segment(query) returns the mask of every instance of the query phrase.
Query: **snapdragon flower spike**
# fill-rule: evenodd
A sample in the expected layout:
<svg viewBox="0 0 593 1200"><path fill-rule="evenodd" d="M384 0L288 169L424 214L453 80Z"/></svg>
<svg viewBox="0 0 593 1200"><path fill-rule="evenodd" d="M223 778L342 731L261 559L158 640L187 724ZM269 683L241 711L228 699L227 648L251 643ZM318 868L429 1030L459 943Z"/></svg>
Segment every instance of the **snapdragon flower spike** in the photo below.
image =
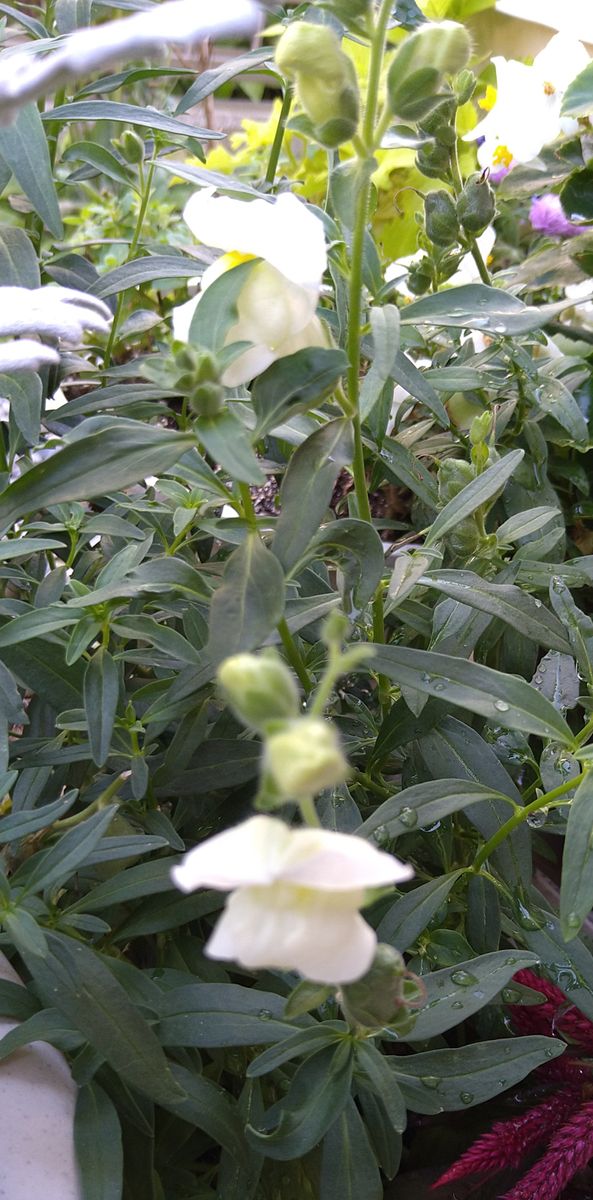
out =
<svg viewBox="0 0 593 1200"><path fill-rule="evenodd" d="M530 1150L542 1142L579 1107L581 1099L581 1088L572 1087L543 1100L538 1106L508 1120L496 1122L490 1130L482 1136L432 1185L434 1189L448 1185L472 1174L487 1173L491 1174L506 1169L519 1167Z"/></svg>
<svg viewBox="0 0 593 1200"><path fill-rule="evenodd" d="M585 1167L593 1156L593 1101L588 1101L572 1114L551 1139L545 1153L518 1183L505 1196L502 1200L557 1200L578 1171Z"/></svg>
<svg viewBox="0 0 593 1200"><path fill-rule="evenodd" d="M196 0L167 0L146 12L76 31L56 42L56 46L45 58L22 51L2 55L0 75L0 120L11 121L20 106L56 89L57 85L101 69L115 61L139 58L161 48L165 42L187 46L218 35L251 33L257 25L258 6L250 0L220 0L210 9Z"/></svg>
<svg viewBox="0 0 593 1200"><path fill-rule="evenodd" d="M224 386L234 387L247 382L264 371L275 361L309 346L327 346L328 338L316 313L322 279L327 263L327 256L323 224L307 205L290 193L283 193L273 201L262 199L244 201L226 197L216 197L212 189L203 189L190 198L184 210L184 217L194 236L204 244L226 252L202 275L201 294L173 311L173 333L178 340L188 341L194 313L204 291L225 272L251 259L259 260L250 271L237 299L238 320L226 334L225 345L240 342L251 343L250 347L237 357L221 376Z"/></svg>
<svg viewBox="0 0 593 1200"><path fill-rule="evenodd" d="M570 134L578 130L578 123L571 118L561 118L561 105L567 87L588 63L589 57L583 44L567 34L558 33L535 58L532 67L518 61L497 56L492 59L497 75L496 98L486 118L465 136L465 140L482 140L478 150L478 160L481 166L491 168L494 180L519 163L529 162L538 156L543 147L553 142L562 133Z"/></svg>
<svg viewBox="0 0 593 1200"><path fill-rule="evenodd" d="M207 944L206 955L216 959L233 960L250 969L261 968L295 970L314 982L336 985L352 982L365 974L372 964L377 942L376 934L358 912L365 902L367 890L410 879L412 868L360 838L315 828L292 829L279 819L258 815L206 841L190 852L172 872L173 882L186 893L204 886L230 892L223 914Z"/></svg>
<svg viewBox="0 0 593 1200"><path fill-rule="evenodd" d="M35 289L28 289L20 287L0 287L0 336L40 334L57 341L61 340L70 345L80 344L85 329L100 333L107 333L112 319L111 311L104 302L87 293L58 286L52 285Z"/></svg>

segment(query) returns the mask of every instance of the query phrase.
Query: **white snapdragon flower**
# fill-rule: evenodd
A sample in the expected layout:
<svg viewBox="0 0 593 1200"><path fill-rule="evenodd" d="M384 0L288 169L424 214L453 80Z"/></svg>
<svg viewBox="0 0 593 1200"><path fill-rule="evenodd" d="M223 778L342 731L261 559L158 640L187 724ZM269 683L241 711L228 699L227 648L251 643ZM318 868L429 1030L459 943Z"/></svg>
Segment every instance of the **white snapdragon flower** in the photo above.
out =
<svg viewBox="0 0 593 1200"><path fill-rule="evenodd" d="M59 355L54 346L47 346L31 339L29 335L38 334L46 337L56 344L60 340L73 347L81 342L85 329L100 333L107 333L112 319L111 311L104 302L89 294L72 289L52 285L32 290L16 286L0 287L0 337L16 336L19 340L0 343L0 371L34 369L59 362Z"/></svg>
<svg viewBox="0 0 593 1200"><path fill-rule="evenodd" d="M252 32L257 23L258 6L251 0L219 0L212 9L207 9L203 0L168 0L129 17L76 31L56 42L56 46L46 57L32 56L28 50L3 55L1 60L0 85L0 111L9 121L20 106L68 81L98 70L116 61L139 58L161 48L164 43L188 45L216 36Z"/></svg>
<svg viewBox="0 0 593 1200"><path fill-rule="evenodd" d="M365 890L407 880L413 875L412 868L357 837L314 828L292 829L275 817L259 815L208 840L189 853L172 874L175 884L186 893L203 886L231 892L224 911L205 949L209 957L236 961L248 968L272 968L297 971L317 983L340 984L351 982L365 974L371 965L377 942L376 934L358 912L365 902Z"/></svg>
<svg viewBox="0 0 593 1200"><path fill-rule="evenodd" d="M515 164L528 162L537 157L544 146L550 144L562 133L570 134L578 128L577 121L560 115L563 97L568 85L587 65L589 57L582 43L567 34L559 33L553 37L547 45L535 58L532 66L497 56L492 59L497 72L497 89L492 91L492 105L485 119L465 136L465 140L485 139L478 149L478 159L481 166L490 168L495 176L507 171ZM487 94L485 107L490 102Z"/></svg>
<svg viewBox="0 0 593 1200"><path fill-rule="evenodd" d="M192 232L202 243L226 251L201 277L201 294L173 311L173 333L178 340L188 340L190 327L196 307L205 290L226 271L250 259L262 259L250 271L237 299L238 321L227 333L226 343L247 342L252 345L236 358L222 376L222 383L231 388L249 381L277 360L308 346L326 346L328 340L316 311L327 256L322 223L303 202L290 193L283 193L272 202L264 199L245 201L215 196L212 189L204 189L195 194L185 207L184 217Z"/></svg>

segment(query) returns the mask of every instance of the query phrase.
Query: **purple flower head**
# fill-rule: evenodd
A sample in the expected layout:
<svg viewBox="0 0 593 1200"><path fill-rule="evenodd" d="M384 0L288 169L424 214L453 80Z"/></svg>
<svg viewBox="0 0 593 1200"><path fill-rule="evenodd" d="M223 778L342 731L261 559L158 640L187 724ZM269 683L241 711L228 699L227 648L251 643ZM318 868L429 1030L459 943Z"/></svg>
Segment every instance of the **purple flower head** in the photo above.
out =
<svg viewBox="0 0 593 1200"><path fill-rule="evenodd" d="M548 193L532 199L529 216L532 229L536 232L558 237L570 237L578 235L582 231L582 227L571 222L564 213L559 196L552 193Z"/></svg>

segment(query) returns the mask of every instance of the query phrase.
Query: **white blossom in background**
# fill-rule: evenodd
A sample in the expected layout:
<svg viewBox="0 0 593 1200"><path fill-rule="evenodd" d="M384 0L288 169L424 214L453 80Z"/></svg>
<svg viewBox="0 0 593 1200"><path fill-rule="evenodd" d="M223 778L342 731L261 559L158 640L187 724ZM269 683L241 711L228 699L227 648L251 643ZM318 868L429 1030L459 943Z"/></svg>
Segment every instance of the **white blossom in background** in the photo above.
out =
<svg viewBox="0 0 593 1200"><path fill-rule="evenodd" d="M74 1123L77 1089L64 1056L56 1048L38 1041L17 1050L3 1062L0 1072L0 1103L2 1114L2 1153L0 1157L0 1195L15 1200L81 1200L81 1191L74 1149ZM0 953L0 979L17 984L23 983L4 955ZM0 1038L10 1033L19 1023L0 1017Z"/></svg>
<svg viewBox="0 0 593 1200"><path fill-rule="evenodd" d="M561 133L570 134L577 130L578 124L574 119L561 117L560 110L567 87L589 62L589 56L583 44L570 34L558 32L535 58L531 66L516 60L495 56L492 61L496 68L497 85L492 105L485 119L466 135L464 141L484 139L478 149L478 161L482 167L489 167L494 177L500 177L516 164L529 162L538 156L543 147L553 142Z"/></svg>
<svg viewBox="0 0 593 1200"><path fill-rule="evenodd" d="M184 217L194 236L204 244L226 251L201 277L201 294L173 311L173 332L178 340L187 341L194 312L203 292L226 271L250 259L261 259L249 273L238 297L238 321L228 332L225 343L248 342L252 346L237 357L222 375L222 382L231 388L249 381L277 360L308 346L327 346L328 338L316 313L322 279L328 261L322 222L303 202L290 193L283 193L272 202L264 199L243 201L227 197L216 197L212 189L202 189L189 200L184 211Z"/></svg>
<svg viewBox="0 0 593 1200"><path fill-rule="evenodd" d="M217 4L207 5L204 0L168 0L133 16L76 31L56 41L56 45L46 56L32 55L28 51L6 52L0 59L0 114L4 120L11 121L20 106L55 89L57 85L101 69L116 61L138 58L161 49L164 43L189 45L215 36L250 33L257 27L259 7L251 0L217 0Z"/></svg>
<svg viewBox="0 0 593 1200"><path fill-rule="evenodd" d="M295 970L312 981L336 985L350 982L364 975L372 963L377 942L376 934L360 915L367 890L408 880L413 869L359 837L313 828L292 829L275 817L259 815L208 840L189 853L171 873L176 886L187 893L203 886L230 892L225 909L205 949L209 957L236 961L250 969L261 968Z"/></svg>

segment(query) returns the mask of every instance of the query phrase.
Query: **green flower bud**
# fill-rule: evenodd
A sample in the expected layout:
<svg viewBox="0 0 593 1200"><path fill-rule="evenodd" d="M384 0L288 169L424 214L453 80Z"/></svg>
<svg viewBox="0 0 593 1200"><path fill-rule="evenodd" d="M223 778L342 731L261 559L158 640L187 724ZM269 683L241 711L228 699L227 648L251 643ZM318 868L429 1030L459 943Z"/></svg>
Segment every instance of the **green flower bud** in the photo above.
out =
<svg viewBox="0 0 593 1200"><path fill-rule="evenodd" d="M469 483L475 478L475 472L470 463L460 459L449 458L441 462L439 469L438 489L440 503L445 504L455 496Z"/></svg>
<svg viewBox="0 0 593 1200"><path fill-rule="evenodd" d="M311 122L315 136L320 143L332 149L351 138L357 128L359 116L358 84L354 65L342 49L337 34L327 26L302 21L291 24L280 39L276 49L276 63L284 74L295 81L296 94L303 109Z"/></svg>
<svg viewBox="0 0 593 1200"><path fill-rule="evenodd" d="M373 962L368 972L360 979L352 983L341 987L341 1005L349 1021L355 1024L369 1029L382 1028L389 1025L396 1020L404 1004L404 991L403 987L406 974L405 964L400 952L388 945L380 943L377 947Z"/></svg>
<svg viewBox="0 0 593 1200"><path fill-rule="evenodd" d="M472 97L477 85L476 77L471 70L465 69L459 73L454 82L454 88L457 104L461 106L468 102Z"/></svg>
<svg viewBox="0 0 593 1200"><path fill-rule="evenodd" d="M469 57L471 46L469 34L463 26L453 22L446 21L439 23L427 23L406 38L392 57L387 79L387 88L391 112L403 119L419 119L441 100L439 93L445 76L456 74L464 68Z"/></svg>
<svg viewBox="0 0 593 1200"><path fill-rule="evenodd" d="M350 771L334 726L325 720L311 717L303 717L288 724L281 730L270 735L265 743L263 764L264 774L283 797L297 800L312 796L323 790L345 781Z"/></svg>
<svg viewBox="0 0 593 1200"><path fill-rule="evenodd" d="M271 649L259 655L243 653L232 656L222 662L217 673L218 681L231 706L239 718L247 725L263 733L272 722L296 718L299 712L299 696L293 676L277 653Z"/></svg>
<svg viewBox="0 0 593 1200"><path fill-rule="evenodd" d="M208 381L199 384L190 394L188 398L190 407L196 415L204 417L213 417L219 414L224 406L224 399L225 389L221 384Z"/></svg>
<svg viewBox="0 0 593 1200"><path fill-rule="evenodd" d="M484 232L493 221L496 213L495 196L485 173L477 173L468 179L457 202L457 213L465 231L472 236L477 236Z"/></svg>
<svg viewBox="0 0 593 1200"><path fill-rule="evenodd" d="M449 193L443 190L428 192L424 199L425 215L425 226L427 235L435 245L447 247L457 242L459 234L459 225L455 203Z"/></svg>
<svg viewBox="0 0 593 1200"><path fill-rule="evenodd" d="M135 165L142 163L145 155L145 147L142 138L133 130L126 129L114 144L128 163Z"/></svg>
<svg viewBox="0 0 593 1200"><path fill-rule="evenodd" d="M492 413L485 411L473 419L469 432L469 437L473 447L485 442L491 431L492 427Z"/></svg>
<svg viewBox="0 0 593 1200"><path fill-rule="evenodd" d="M438 179L447 178L449 170L450 157L448 149L441 145L434 143L431 145L420 147L416 157L416 166L421 173L429 178L434 178Z"/></svg>

